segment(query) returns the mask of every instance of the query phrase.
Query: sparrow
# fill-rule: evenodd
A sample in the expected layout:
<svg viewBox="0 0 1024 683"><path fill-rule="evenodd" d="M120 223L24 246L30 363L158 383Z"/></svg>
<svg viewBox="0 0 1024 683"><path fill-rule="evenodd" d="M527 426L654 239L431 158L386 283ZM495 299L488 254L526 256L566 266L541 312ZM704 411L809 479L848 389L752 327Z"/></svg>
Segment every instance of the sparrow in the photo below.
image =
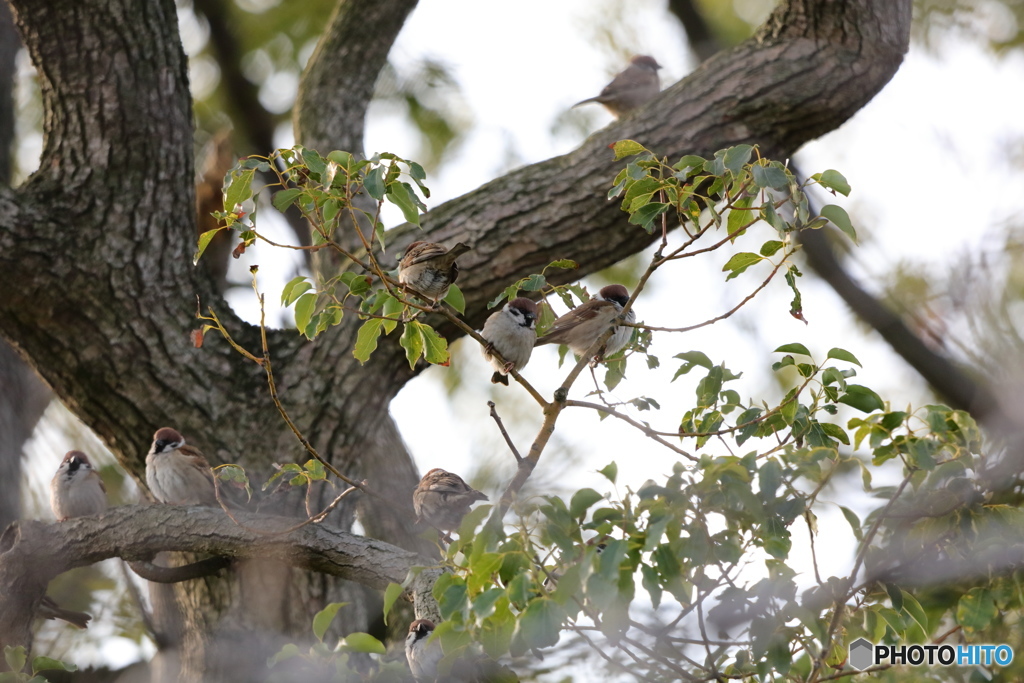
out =
<svg viewBox="0 0 1024 683"><path fill-rule="evenodd" d="M417 681L434 681L437 676L437 667L439 662L444 656L438 640L428 641L435 628L435 624L431 620L425 619L417 619L410 624L409 631L405 641L405 651L409 666L413 676Z"/></svg>
<svg viewBox="0 0 1024 683"><path fill-rule="evenodd" d="M462 243L458 243L449 250L440 244L422 241L418 241L409 245L399 264L398 278L400 283L408 286L416 292L436 303L445 297L451 284L456 281L459 271L456 259L472 248Z"/></svg>
<svg viewBox="0 0 1024 683"><path fill-rule="evenodd" d="M159 502L169 504L218 506L212 470L206 459L199 450L186 444L181 434L173 428L165 427L155 431L152 445L146 459L146 480L151 491Z"/></svg>
<svg viewBox="0 0 1024 683"><path fill-rule="evenodd" d="M601 103L616 119L639 107L655 97L661 91L657 70L662 68L652 56L640 55L632 58L629 66L614 77L612 81L604 87L599 95L576 103L573 107L592 102Z"/></svg>
<svg viewBox="0 0 1024 683"><path fill-rule="evenodd" d="M596 296L555 320L548 332L536 341L536 346L548 344L565 344L578 356L582 357L593 343L611 326L629 299L629 293L624 286L615 284L603 287ZM632 335L632 328L627 326L617 326L613 334L594 358L598 359L613 354L625 347ZM628 323L633 323L637 319L632 307L624 319Z"/></svg>
<svg viewBox="0 0 1024 683"><path fill-rule="evenodd" d="M51 481L51 507L58 521L62 522L71 518L99 514L108 508L105 488L98 472L94 469L86 455L79 450L72 450L65 455L56 473Z"/></svg>
<svg viewBox="0 0 1024 683"><path fill-rule="evenodd" d="M529 299L520 297L509 302L501 309L491 314L486 321L480 334L489 343L481 349L485 359L489 361L495 370L491 378L491 383L509 385L508 374L513 368L520 371L528 364L536 339L535 325L539 315L537 305ZM501 362L492 354L495 350L506 362Z"/></svg>
<svg viewBox="0 0 1024 683"><path fill-rule="evenodd" d="M413 502L417 517L417 522L424 521L442 531L456 530L473 502L480 500L489 500L486 495L472 488L458 475L435 467L423 476L413 493Z"/></svg>
<svg viewBox="0 0 1024 683"><path fill-rule="evenodd" d="M59 619L67 622L81 629L85 629L92 617L86 613L63 609L54 600L48 596L44 596L40 604L37 609L37 615L42 618L47 619Z"/></svg>

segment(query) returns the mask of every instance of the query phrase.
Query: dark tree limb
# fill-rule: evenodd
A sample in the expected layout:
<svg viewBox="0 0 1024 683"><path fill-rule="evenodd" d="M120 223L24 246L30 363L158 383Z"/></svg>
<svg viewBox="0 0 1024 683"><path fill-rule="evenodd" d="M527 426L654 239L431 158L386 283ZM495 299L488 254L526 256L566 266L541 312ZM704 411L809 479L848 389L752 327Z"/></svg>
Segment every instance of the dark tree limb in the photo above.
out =
<svg viewBox="0 0 1024 683"><path fill-rule="evenodd" d="M235 524L220 509L163 505L141 505L113 508L101 516L80 518L61 523L22 521L12 524L0 537L0 618L0 644L28 644L32 617L49 581L65 571L118 556L132 563L146 562L160 551L183 551L216 555L215 561L255 559L279 561L290 566L344 578L381 590L391 582L402 583L411 567L424 562L420 556L380 541L357 536L323 524L305 526L276 536L255 533ZM265 531L284 530L294 526L294 519L239 512L235 514L248 526L257 526Z"/></svg>
<svg viewBox="0 0 1024 683"><path fill-rule="evenodd" d="M137 560L127 564L138 576L151 582L160 583L175 583L210 576L228 567L232 563L229 559L221 557L215 557L176 567L169 567L156 564L151 561Z"/></svg>

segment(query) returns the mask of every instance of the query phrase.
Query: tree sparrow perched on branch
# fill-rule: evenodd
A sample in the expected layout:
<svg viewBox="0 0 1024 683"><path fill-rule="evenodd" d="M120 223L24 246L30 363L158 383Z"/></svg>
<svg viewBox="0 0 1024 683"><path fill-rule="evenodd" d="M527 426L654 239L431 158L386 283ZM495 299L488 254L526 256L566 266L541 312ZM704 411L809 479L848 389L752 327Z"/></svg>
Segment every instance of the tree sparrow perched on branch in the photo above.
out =
<svg viewBox="0 0 1024 683"><path fill-rule="evenodd" d="M618 118L651 100L661 91L657 70L662 68L652 56L640 55L632 58L629 66L614 77L612 81L604 87L599 95L576 103L573 107L592 102L600 103L614 116Z"/></svg>
<svg viewBox="0 0 1024 683"><path fill-rule="evenodd" d="M51 481L51 507L58 521L65 521L71 518L98 514L107 509L107 500L105 488L99 475L83 452L72 450L65 455L56 473Z"/></svg>
<svg viewBox="0 0 1024 683"><path fill-rule="evenodd" d="M547 334L537 340L536 345L555 344L565 344L578 356L583 356L589 348L613 323L629 299L629 293L624 286L616 284L603 287L596 296L560 317L553 323ZM633 328L626 326L618 326L603 348L594 358L599 358L616 353L626 345L631 337ZM634 323L637 317L632 307L626 316L626 322Z"/></svg>
<svg viewBox="0 0 1024 683"><path fill-rule="evenodd" d="M462 243L458 243L449 250L440 244L422 241L418 241L409 245L399 264L399 282L406 285L435 303L445 297L451 284L456 281L459 271L456 259L472 248Z"/></svg>
<svg viewBox="0 0 1024 683"><path fill-rule="evenodd" d="M409 632L405 641L405 650L409 666L413 676L418 681L436 681L438 664L444 656L438 640L427 643L435 628L435 624L427 619L417 619L410 624Z"/></svg>
<svg viewBox="0 0 1024 683"><path fill-rule="evenodd" d="M501 309L491 314L486 321L480 335L488 341L488 345L482 348L482 353L495 369L491 379L492 383L508 385L509 381L507 375L512 368L521 371L528 363L536 340L535 328L538 317L538 309L535 303L529 299L520 297L509 302ZM500 362L492 355L491 351L497 351L506 362Z"/></svg>
<svg viewBox="0 0 1024 683"><path fill-rule="evenodd" d="M146 480L151 491L159 502L169 504L218 506L212 470L206 459L199 450L186 444L181 434L173 428L165 427L156 431L151 448L146 459Z"/></svg>
<svg viewBox="0 0 1024 683"><path fill-rule="evenodd" d="M417 521L425 521L443 532L457 529L472 504L478 500L489 500L486 495L472 488L458 475L435 467L425 474L413 492L413 504L418 517Z"/></svg>

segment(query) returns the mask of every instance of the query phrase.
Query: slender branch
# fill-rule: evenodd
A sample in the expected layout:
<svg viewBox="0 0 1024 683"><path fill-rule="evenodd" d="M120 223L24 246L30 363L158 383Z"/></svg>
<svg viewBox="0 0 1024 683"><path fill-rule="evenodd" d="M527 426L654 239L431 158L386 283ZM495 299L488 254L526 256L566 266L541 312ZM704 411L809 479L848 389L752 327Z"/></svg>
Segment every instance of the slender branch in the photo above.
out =
<svg viewBox="0 0 1024 683"><path fill-rule="evenodd" d="M640 430L646 436L690 460L695 462L699 460L697 457L663 439L660 435L649 426L635 420L606 406L588 402L573 400L568 400L565 405L568 407L577 407L593 409L617 418Z"/></svg>
<svg viewBox="0 0 1024 683"><path fill-rule="evenodd" d="M501 419L496 410L496 404L492 401L488 401L487 404L490 409L490 415L495 421L502 435L517 461L521 463L523 459L519 453L514 443L511 439L506 430Z"/></svg>

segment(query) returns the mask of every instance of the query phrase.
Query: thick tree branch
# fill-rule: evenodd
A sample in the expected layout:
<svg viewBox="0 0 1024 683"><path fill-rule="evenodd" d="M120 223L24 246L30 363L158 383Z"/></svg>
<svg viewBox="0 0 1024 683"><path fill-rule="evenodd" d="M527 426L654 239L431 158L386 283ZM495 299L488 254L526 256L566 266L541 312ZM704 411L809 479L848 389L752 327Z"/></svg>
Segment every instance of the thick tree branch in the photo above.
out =
<svg viewBox="0 0 1024 683"><path fill-rule="evenodd" d="M23 521L11 525L0 537L0 615L0 644L27 644L33 612L50 580L65 571L117 556L128 561L146 561L161 551L185 551L239 559L275 560L290 566L342 577L380 590L392 582L403 583L410 568L425 561L417 555L377 540L364 538L324 525L308 525L277 536L254 533L233 523L220 509L161 505L142 505L117 507L100 516L81 518L62 523ZM248 526L257 526L265 531L284 530L295 525L292 518L235 513Z"/></svg>

